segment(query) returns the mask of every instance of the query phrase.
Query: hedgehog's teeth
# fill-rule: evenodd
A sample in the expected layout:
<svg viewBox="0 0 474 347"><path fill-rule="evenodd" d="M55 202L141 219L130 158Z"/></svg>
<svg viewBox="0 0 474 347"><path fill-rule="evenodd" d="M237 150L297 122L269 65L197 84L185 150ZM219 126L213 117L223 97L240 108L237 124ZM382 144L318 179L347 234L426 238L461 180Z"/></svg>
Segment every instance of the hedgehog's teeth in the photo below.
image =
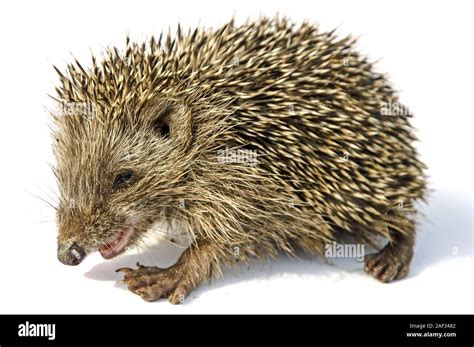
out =
<svg viewBox="0 0 474 347"><path fill-rule="evenodd" d="M114 257L120 253L124 249L128 243L131 236L134 232L134 226L128 226L123 228L118 231L102 245L98 249L100 253L104 259L109 259Z"/></svg>

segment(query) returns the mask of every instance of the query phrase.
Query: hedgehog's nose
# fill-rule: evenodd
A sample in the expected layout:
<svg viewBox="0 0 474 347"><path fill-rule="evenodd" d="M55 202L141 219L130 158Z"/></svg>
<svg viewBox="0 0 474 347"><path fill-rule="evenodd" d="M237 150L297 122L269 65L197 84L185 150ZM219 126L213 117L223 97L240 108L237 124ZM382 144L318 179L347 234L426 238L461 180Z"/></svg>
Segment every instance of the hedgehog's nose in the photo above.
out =
<svg viewBox="0 0 474 347"><path fill-rule="evenodd" d="M76 265L80 264L85 257L86 253L84 249L75 243L69 243L65 244L59 243L58 246L58 251L57 255L60 262L66 265Z"/></svg>

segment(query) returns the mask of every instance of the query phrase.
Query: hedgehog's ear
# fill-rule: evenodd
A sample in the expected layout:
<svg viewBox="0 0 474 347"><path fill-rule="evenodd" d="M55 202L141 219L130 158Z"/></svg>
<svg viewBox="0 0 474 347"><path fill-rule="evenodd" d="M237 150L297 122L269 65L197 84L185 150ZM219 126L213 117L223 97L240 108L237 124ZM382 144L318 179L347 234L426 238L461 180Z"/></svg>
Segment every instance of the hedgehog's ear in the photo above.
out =
<svg viewBox="0 0 474 347"><path fill-rule="evenodd" d="M192 127L192 118L190 109L183 104L180 104L172 99L159 102L151 102L144 107L141 113L141 117L145 119L146 123L157 136L177 142L186 148L191 144L193 136Z"/></svg>

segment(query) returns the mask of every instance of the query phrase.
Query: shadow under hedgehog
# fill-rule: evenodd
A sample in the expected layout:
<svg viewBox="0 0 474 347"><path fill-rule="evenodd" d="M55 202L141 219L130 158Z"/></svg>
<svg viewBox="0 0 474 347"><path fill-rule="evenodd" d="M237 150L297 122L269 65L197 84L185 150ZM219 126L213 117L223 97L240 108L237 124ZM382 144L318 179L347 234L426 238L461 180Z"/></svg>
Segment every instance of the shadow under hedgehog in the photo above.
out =
<svg viewBox="0 0 474 347"><path fill-rule="evenodd" d="M57 163L54 169L60 192L57 214L59 260L66 265L78 265L89 252L99 251L106 260L116 256L138 243L158 223L177 227L192 241L176 263L167 269L139 265L136 269L121 269L129 289L149 302L165 296L173 303L178 303L202 282L222 273L223 267L253 258L274 258L280 251L292 255L299 250L324 256L325 247L347 236L359 244L376 245L379 238L388 240L387 245L374 254L365 256L365 270L384 283L407 276L413 253L416 212L413 202L424 199L426 188L425 168L413 146L416 139L409 121L410 115L401 104L384 75L375 72L371 63L354 49L355 40L350 37L337 38L334 32L320 32L317 26L305 22L298 26L283 18L264 18L238 26L232 21L217 30L197 29L184 34L179 26L176 34L138 44L127 39L124 51L110 47L99 63L94 56L87 70L77 60L63 72L57 69L60 79L55 100L60 107L53 114L53 148Z"/></svg>

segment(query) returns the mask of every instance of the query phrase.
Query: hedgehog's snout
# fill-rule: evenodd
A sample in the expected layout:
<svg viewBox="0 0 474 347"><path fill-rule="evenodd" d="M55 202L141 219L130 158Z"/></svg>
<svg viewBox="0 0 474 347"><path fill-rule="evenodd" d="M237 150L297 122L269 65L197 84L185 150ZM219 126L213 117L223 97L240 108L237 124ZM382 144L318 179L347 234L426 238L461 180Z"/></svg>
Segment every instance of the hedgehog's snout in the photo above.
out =
<svg viewBox="0 0 474 347"><path fill-rule="evenodd" d="M79 264L82 262L86 255L84 248L78 245L78 244L74 242L72 243L58 243L58 250L57 255L60 262L66 265L70 265L74 266Z"/></svg>

